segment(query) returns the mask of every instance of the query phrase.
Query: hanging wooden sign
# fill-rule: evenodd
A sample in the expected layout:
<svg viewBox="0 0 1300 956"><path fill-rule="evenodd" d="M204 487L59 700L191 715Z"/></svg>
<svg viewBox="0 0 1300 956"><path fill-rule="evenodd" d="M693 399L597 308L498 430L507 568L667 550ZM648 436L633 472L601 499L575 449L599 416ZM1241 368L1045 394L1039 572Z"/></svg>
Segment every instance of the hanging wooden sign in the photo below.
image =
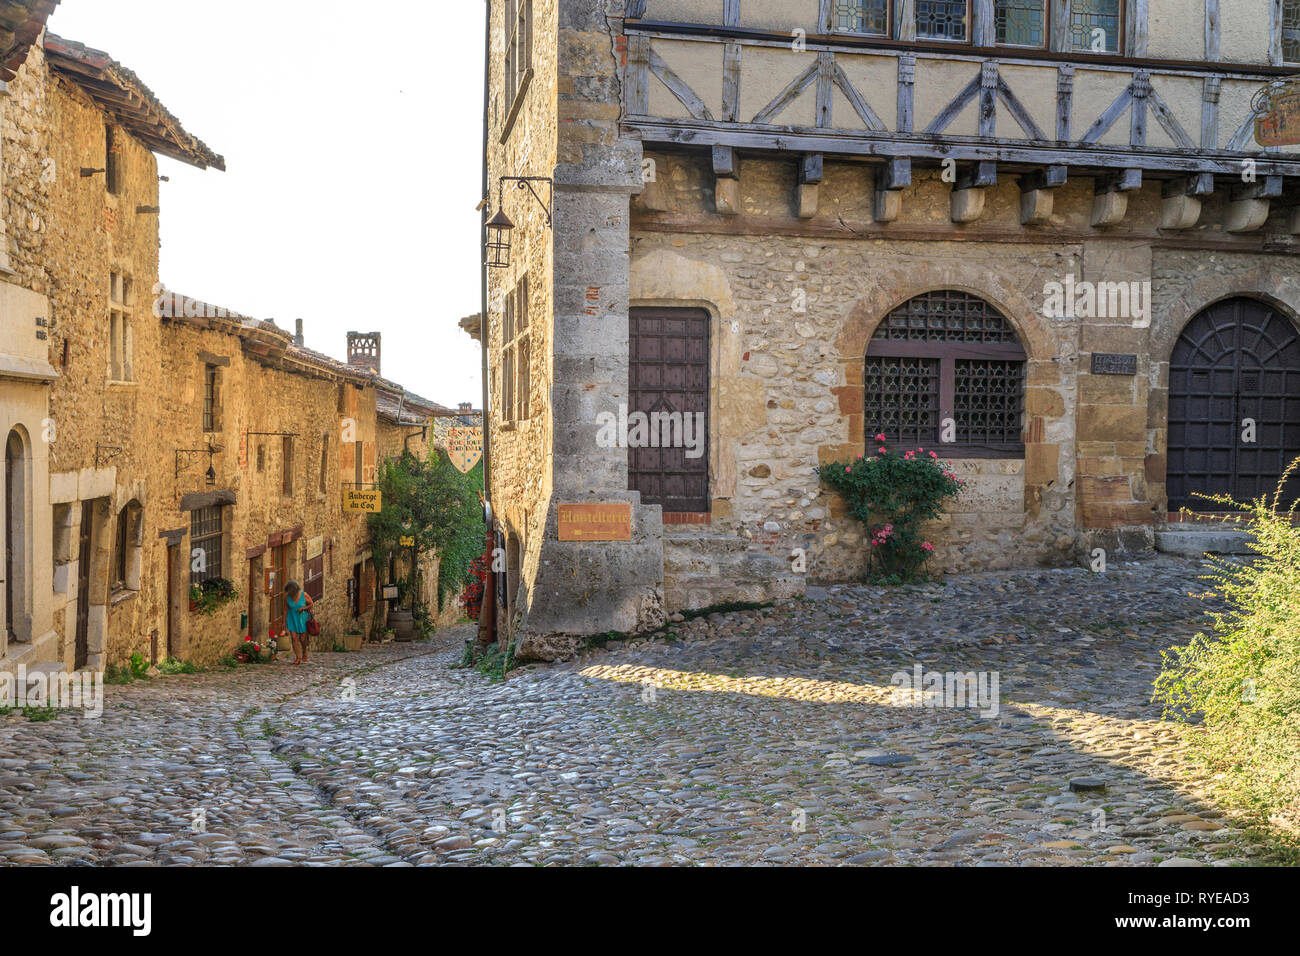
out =
<svg viewBox="0 0 1300 956"><path fill-rule="evenodd" d="M448 432L447 452L450 460L460 472L467 473L474 468L482 458L483 448L483 431L481 427L453 427Z"/></svg>
<svg viewBox="0 0 1300 956"><path fill-rule="evenodd" d="M1282 88L1278 91L1270 91L1261 104L1262 111L1255 120L1255 139L1258 144L1265 147L1275 147L1300 145L1300 85L1293 84Z"/></svg>
<svg viewBox="0 0 1300 956"><path fill-rule="evenodd" d="M378 490L358 489L343 489L342 509L344 513L379 513L382 509L382 492Z"/></svg>

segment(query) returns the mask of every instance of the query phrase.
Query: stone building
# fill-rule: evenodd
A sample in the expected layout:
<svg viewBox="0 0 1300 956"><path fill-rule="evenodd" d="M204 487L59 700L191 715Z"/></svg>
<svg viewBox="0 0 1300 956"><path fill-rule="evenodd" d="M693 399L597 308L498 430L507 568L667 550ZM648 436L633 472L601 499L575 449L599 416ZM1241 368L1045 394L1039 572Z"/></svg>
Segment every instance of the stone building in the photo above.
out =
<svg viewBox="0 0 1300 956"><path fill-rule="evenodd" d="M533 657L563 652L579 634L653 626L669 612L730 601L783 599L812 580L853 580L865 567L863 532L813 474L817 464L856 458L879 431L896 445L937 449L969 484L935 533L939 569L1003 568L1189 546L1176 512L1210 507L1197 493L1264 494L1300 450L1300 270L1295 259L1300 152L1255 141L1260 92L1300 70L1300 0L629 0L621 10L583 0L493 0L488 115L489 216L503 210L513 224L508 264L489 270L491 500L497 519L522 556L511 579L506 631ZM657 411L699 417L704 435L666 449L602 440L601 421ZM615 541L568 540L559 517L586 502L631 521ZM807 554L807 575L795 574L794 549Z"/></svg>
<svg viewBox="0 0 1300 956"><path fill-rule="evenodd" d="M374 487L381 437L381 398L404 389L379 377L377 334L373 362L343 363L306 347L302 335L164 289L159 280L159 154L202 168L224 169L224 160L187 131L135 74L102 52L42 32L53 2L0 5L0 68L4 73L0 274L0 423L7 444L3 477L4 631L0 670L121 667L135 653L150 663L172 657L209 665L232 650L247 633L261 639L284 626L283 584L296 579L317 600L325 650L348 631L368 632L376 616L380 579L373 562L365 513L344 508L347 491ZM221 579L239 593L211 614L191 600L192 589ZM29 19L10 23L23 6Z"/></svg>

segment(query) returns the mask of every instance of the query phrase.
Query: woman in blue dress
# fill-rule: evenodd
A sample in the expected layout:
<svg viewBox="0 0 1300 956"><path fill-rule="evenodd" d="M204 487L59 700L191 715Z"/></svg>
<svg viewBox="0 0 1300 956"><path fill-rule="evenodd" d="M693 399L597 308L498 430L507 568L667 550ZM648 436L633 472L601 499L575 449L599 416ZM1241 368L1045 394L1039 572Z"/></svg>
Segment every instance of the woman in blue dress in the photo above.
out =
<svg viewBox="0 0 1300 956"><path fill-rule="evenodd" d="M307 625L310 610L314 603L295 581L290 581L285 585L286 601L286 628L290 633L295 659L292 664L306 663L308 658L309 640Z"/></svg>

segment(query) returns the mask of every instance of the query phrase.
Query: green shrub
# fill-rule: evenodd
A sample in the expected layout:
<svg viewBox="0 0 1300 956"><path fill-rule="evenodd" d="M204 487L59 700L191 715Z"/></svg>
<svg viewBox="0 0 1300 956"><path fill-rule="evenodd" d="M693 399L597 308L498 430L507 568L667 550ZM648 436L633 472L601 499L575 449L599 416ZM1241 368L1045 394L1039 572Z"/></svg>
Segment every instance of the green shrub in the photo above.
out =
<svg viewBox="0 0 1300 956"><path fill-rule="evenodd" d="M172 658L167 658L158 665L160 673L171 675L182 674L194 674L200 671L193 663Z"/></svg>
<svg viewBox="0 0 1300 956"><path fill-rule="evenodd" d="M1220 495L1208 498L1223 505L1243 509L1258 559L1243 561L1211 556L1211 593L1224 597L1226 610L1209 614L1214 632L1199 633L1186 644L1164 652L1162 672L1156 681L1154 699L1163 704L1165 716L1190 724L1189 741L1193 751L1211 767L1226 798L1260 825L1269 824L1292 841L1300 841L1300 528L1293 523L1295 504L1287 511L1277 511L1283 485L1300 463L1300 458L1289 468L1271 501L1265 496L1246 506Z"/></svg>
<svg viewBox="0 0 1300 956"><path fill-rule="evenodd" d="M884 434L877 434L871 447L877 451L872 456L861 455L851 463L838 462L819 466L816 471L820 479L844 499L852 516L862 524L870 536L869 576L880 583L906 583L920 578L934 547L922 535L921 526L942 516L944 502L960 493L963 482L935 452L920 448L902 453L887 449Z"/></svg>

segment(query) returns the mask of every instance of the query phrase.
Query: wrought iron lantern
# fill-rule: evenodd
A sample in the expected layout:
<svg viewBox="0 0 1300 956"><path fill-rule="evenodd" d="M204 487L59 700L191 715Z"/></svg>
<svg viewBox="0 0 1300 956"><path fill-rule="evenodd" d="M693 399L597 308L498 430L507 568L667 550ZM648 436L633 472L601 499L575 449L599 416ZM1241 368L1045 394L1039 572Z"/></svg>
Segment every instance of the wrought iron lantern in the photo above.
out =
<svg viewBox="0 0 1300 956"><path fill-rule="evenodd" d="M507 268L510 262L511 234L515 227L513 222L506 214L503 208L499 208L495 215L487 223L486 263L489 268Z"/></svg>

